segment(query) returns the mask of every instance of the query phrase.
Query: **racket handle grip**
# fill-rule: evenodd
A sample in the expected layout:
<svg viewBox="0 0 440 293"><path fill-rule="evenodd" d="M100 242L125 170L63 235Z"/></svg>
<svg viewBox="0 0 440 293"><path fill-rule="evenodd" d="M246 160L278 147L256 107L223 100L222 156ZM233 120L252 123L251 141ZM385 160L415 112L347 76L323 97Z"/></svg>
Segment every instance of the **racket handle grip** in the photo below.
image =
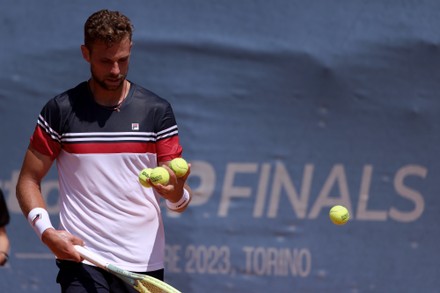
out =
<svg viewBox="0 0 440 293"><path fill-rule="evenodd" d="M78 245L74 245L75 248L81 256L82 257L86 260L90 262L95 265L104 269L107 269L107 265L108 265L106 261L98 255L92 252L86 248L82 246Z"/></svg>

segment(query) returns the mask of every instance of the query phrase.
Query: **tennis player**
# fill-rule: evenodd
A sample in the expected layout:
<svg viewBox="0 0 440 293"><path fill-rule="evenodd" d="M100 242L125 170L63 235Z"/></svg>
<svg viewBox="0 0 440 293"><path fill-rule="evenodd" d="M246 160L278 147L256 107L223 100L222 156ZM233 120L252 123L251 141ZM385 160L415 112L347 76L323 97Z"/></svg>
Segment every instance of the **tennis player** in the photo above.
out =
<svg viewBox="0 0 440 293"><path fill-rule="evenodd" d="M178 128L170 103L152 92L127 79L132 43L133 24L126 16L117 11L101 10L89 16L84 27L84 43L81 47L82 56L90 64L91 74L89 79L49 100L40 113L36 127L25 155L17 186L17 197L22 211L41 240L56 256L59 269L57 280L63 292L133 292L132 288L113 275L84 261L72 245L85 245L88 249L120 267L129 271L151 275L159 279L164 280L164 230L159 202L162 197L168 209L183 213L191 199L191 191L185 182L190 172L178 179L167 166L169 161L182 155L182 147L179 142ZM56 228L52 226L41 191L41 182L55 161L58 170L60 193L60 226ZM144 188L138 181L138 174L142 169L164 165L170 173L170 183L165 186L159 185L152 188Z"/></svg>

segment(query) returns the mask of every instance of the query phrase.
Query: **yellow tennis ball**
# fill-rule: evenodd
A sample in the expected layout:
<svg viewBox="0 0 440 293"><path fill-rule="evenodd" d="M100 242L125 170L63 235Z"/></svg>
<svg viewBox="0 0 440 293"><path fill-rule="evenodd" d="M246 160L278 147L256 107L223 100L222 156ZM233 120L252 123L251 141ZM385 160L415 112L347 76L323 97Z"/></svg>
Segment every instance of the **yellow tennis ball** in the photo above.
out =
<svg viewBox="0 0 440 293"><path fill-rule="evenodd" d="M170 163L170 167L176 175L177 177L181 177L185 176L187 172L189 167L185 159L181 158L174 158Z"/></svg>
<svg viewBox="0 0 440 293"><path fill-rule="evenodd" d="M148 180L153 169L151 168L145 168L139 173L138 178L140 183L145 187L151 187L150 182L149 184Z"/></svg>
<svg viewBox="0 0 440 293"><path fill-rule="evenodd" d="M343 206L339 205L335 205L330 209L329 216L332 222L336 225L344 225L350 218L350 216L348 210Z"/></svg>
<svg viewBox="0 0 440 293"><path fill-rule="evenodd" d="M150 175L150 180L154 185L158 184L167 185L169 181L170 177L170 176L167 170L163 167L157 167L153 169Z"/></svg>

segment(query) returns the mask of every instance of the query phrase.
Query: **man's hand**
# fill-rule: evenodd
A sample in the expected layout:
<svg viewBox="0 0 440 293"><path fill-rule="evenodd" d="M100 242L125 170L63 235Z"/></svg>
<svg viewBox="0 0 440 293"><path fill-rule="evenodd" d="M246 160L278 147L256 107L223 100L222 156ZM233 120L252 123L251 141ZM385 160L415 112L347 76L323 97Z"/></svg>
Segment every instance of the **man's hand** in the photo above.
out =
<svg viewBox="0 0 440 293"><path fill-rule="evenodd" d="M160 165L165 168L169 172L170 176L169 182L167 185L157 184L155 185L150 182L152 186L162 197L171 202L174 203L178 202L181 199L184 192L184 188L189 192L190 196L190 202L192 195L192 191L186 183L186 181L191 172L191 166L192 165L188 164L188 170L186 174L182 177L178 178L168 165L170 162L165 162ZM186 205L181 208L175 212L183 212L186 208L188 204L184 204Z"/></svg>
<svg viewBox="0 0 440 293"><path fill-rule="evenodd" d="M44 231L42 235L42 242L47 245L49 249L53 252L58 259L65 260L69 260L77 262L81 262L83 259L80 255L76 250L73 245L84 245L84 241L77 237L63 230L57 230L50 228Z"/></svg>
<svg viewBox="0 0 440 293"><path fill-rule="evenodd" d="M4 266L8 260L8 254L6 252L0 251L0 266Z"/></svg>

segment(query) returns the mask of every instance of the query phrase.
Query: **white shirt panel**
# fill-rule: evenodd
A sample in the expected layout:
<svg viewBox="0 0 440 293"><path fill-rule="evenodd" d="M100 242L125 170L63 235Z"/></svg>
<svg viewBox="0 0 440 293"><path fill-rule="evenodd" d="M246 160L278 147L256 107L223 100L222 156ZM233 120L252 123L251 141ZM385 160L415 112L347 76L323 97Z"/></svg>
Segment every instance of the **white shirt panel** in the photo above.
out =
<svg viewBox="0 0 440 293"><path fill-rule="evenodd" d="M138 182L138 173L144 168L156 166L156 156L152 154L121 153L113 154L72 154L61 150L57 163L60 180L60 222L61 228L84 240L87 247L109 261L124 269L138 272L151 271L163 268L164 248L164 230L159 203L159 196L154 193L152 188L145 188Z"/></svg>

